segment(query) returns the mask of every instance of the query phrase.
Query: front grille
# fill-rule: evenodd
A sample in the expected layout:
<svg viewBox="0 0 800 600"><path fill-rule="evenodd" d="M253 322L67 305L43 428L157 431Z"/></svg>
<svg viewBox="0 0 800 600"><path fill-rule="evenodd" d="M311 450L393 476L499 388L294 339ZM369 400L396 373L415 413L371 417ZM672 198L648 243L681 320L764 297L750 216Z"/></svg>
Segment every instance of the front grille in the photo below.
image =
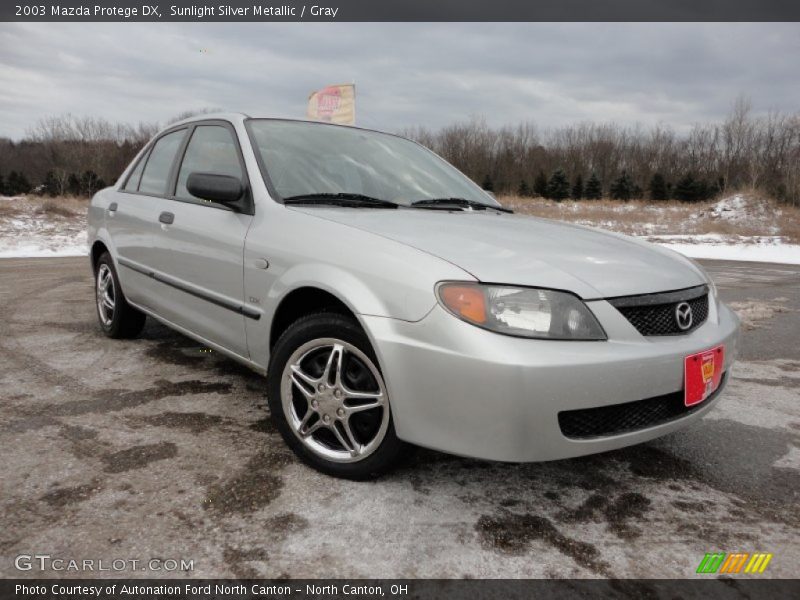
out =
<svg viewBox="0 0 800 600"><path fill-rule="evenodd" d="M694 288L672 292L614 298L608 299L609 303L616 307L643 336L656 336L685 334L690 332L704 323L708 317L709 307L707 286L699 286ZM683 330L679 325L676 310L679 304L686 302L691 309L692 319L691 325Z"/></svg>
<svg viewBox="0 0 800 600"><path fill-rule="evenodd" d="M703 402L688 408L684 403L684 392L682 391L637 401L600 407L559 412L558 419L560 428L564 436L575 439L584 439L617 435L663 424L689 415L705 405L719 394L725 382L727 374L723 373L719 387Z"/></svg>

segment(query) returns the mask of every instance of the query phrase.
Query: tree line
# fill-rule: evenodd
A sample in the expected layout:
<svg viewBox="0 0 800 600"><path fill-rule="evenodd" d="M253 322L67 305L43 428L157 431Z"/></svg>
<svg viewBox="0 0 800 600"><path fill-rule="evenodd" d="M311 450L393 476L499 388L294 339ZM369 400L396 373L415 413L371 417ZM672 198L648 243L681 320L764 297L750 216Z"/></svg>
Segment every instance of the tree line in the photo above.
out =
<svg viewBox="0 0 800 600"><path fill-rule="evenodd" d="M663 125L648 127L590 123L543 129L531 123L494 129L478 118L435 130L413 128L399 132L434 150L485 188L495 192L556 199L649 198L655 201L673 199L688 201L702 200L743 188L755 189L789 204L800 204L800 114L769 113L755 116L748 101L740 98L722 122L697 124L684 133ZM20 142L0 137L0 193L7 195L28 193L89 195L115 181L143 145L161 128L158 123L115 124L101 118L65 116L42 118ZM197 113L185 113L174 117L174 121Z"/></svg>
<svg viewBox="0 0 800 600"><path fill-rule="evenodd" d="M26 137L18 142L0 137L0 194L9 195L36 193L47 195L74 195L89 196L116 180L135 155L160 127L155 123L142 123L136 126L112 123L102 118L65 115L42 119L27 131Z"/></svg>
<svg viewBox="0 0 800 600"><path fill-rule="evenodd" d="M514 127L492 128L479 118L440 129L411 128L400 133L427 146L491 191L556 199L647 198L654 200L677 199L687 201L703 200L742 188L754 189L786 203L800 204L800 114L769 113L755 116L748 101L740 97L722 122L696 124L684 133L663 125L649 127L588 123L545 129L528 122Z"/></svg>
<svg viewBox="0 0 800 600"><path fill-rule="evenodd" d="M54 196L65 195L90 196L100 189L115 182L130 162L142 148L164 125L154 122L141 122L136 125L114 123L99 117L81 117L68 114L43 118L27 131L24 139L17 141L0 137L0 195L14 195L32 193ZM208 108L180 113L168 120L167 125L198 114L214 112L220 109Z"/></svg>
<svg viewBox="0 0 800 600"><path fill-rule="evenodd" d="M691 173L687 173L674 184L668 181L661 173L657 172L652 175L644 188L625 170L605 187L596 172L592 172L586 181L580 173L571 182L564 170L559 168L548 177L542 170L536 175L531 186L523 177L515 190L502 189L502 193L512 193L524 197L541 197L558 201L569 199L576 200L594 200L606 197L617 200L645 199L660 200L675 199L688 202L711 199L722 191L725 183L721 180L713 182L695 178ZM483 189L494 192L498 189L489 173L482 180Z"/></svg>

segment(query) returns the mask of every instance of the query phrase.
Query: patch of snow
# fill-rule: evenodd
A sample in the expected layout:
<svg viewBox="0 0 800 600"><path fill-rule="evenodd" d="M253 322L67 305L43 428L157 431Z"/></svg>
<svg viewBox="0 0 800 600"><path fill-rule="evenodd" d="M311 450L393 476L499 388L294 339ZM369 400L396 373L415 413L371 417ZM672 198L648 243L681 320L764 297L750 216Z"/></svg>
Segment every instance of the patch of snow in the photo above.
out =
<svg viewBox="0 0 800 600"><path fill-rule="evenodd" d="M745 328L750 330L763 327L765 321L772 319L778 313L784 313L792 310L785 306L789 299L782 296L771 301L763 301L750 299L746 301L728 303L728 305L737 315L741 320Z"/></svg>
<svg viewBox="0 0 800 600"><path fill-rule="evenodd" d="M721 218L727 220L737 220L743 217L747 211L749 205L742 194L736 194L734 196L722 199L712 206L709 212L709 216L716 218Z"/></svg>
<svg viewBox="0 0 800 600"><path fill-rule="evenodd" d="M86 232L82 231L71 235L40 235L5 237L0 238L0 258L23 257L55 257L84 256L88 255Z"/></svg>
<svg viewBox="0 0 800 600"><path fill-rule="evenodd" d="M54 217L48 215L36 214L34 204L25 201L25 198L2 197L3 201L8 200L19 201L20 211L11 216L0 217L0 258L19 257L41 257L84 256L88 254L85 217L76 215L74 218Z"/></svg>
<svg viewBox="0 0 800 600"><path fill-rule="evenodd" d="M735 195L721 199L709 208L705 210L692 214L692 218L707 218L734 223L760 223L767 224L771 223L777 218L781 216L782 211L766 202L740 194Z"/></svg>
<svg viewBox="0 0 800 600"><path fill-rule="evenodd" d="M696 236L660 236L650 241L676 251L690 258L779 263L800 265L800 245L784 243L780 238L755 238L749 239L740 237L734 242L725 241L724 236L700 235ZM677 238L688 238L693 241L665 240L670 237ZM713 237L718 239L701 239Z"/></svg>
<svg viewBox="0 0 800 600"><path fill-rule="evenodd" d="M11 249L4 249L0 248L0 258L24 258L47 257L67 257L88 256L88 250L85 244L73 245L75 244L66 244L55 247L46 247L36 244L24 244Z"/></svg>
<svg viewBox="0 0 800 600"><path fill-rule="evenodd" d="M732 241L729 237L721 234L659 234L650 236L647 239L652 242L659 243L678 243L682 242L691 243L727 243Z"/></svg>

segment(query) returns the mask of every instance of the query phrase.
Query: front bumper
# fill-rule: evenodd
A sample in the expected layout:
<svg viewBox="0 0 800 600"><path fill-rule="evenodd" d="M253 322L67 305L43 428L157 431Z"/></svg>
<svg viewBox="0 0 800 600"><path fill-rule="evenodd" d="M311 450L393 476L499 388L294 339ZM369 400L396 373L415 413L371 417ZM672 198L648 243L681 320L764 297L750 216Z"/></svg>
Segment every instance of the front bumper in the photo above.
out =
<svg viewBox="0 0 800 600"><path fill-rule="evenodd" d="M613 307L604 300L587 302L609 335L608 341L594 342L537 340L509 337L478 328L457 319L437 305L423 320L414 323L379 317L361 316L379 357L387 385L398 438L418 445L455 454L486 459L517 462L551 460L601 452L642 442L668 433L704 416L720 399L719 393L691 413L662 424L612 436L573 440L561 434L558 412L631 402L678 392L683 389L684 356L725 344L725 372L729 374L737 353L739 323L737 317L728 309L710 298L709 318L701 327L684 336L644 337Z"/></svg>

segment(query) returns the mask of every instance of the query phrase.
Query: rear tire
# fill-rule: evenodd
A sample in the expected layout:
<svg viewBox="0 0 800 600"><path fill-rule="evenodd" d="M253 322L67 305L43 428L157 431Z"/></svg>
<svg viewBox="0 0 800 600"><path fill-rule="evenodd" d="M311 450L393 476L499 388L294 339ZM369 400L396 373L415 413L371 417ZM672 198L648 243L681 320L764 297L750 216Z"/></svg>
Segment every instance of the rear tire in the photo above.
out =
<svg viewBox="0 0 800 600"><path fill-rule="evenodd" d="M403 455L406 445L396 436L386 387L370 342L357 322L341 314L326 312L311 315L298 319L282 334L274 347L268 369L268 402L274 423L289 447L308 465L328 475L354 480L372 479L391 469Z"/></svg>
<svg viewBox="0 0 800 600"><path fill-rule="evenodd" d="M106 336L116 339L127 339L137 337L145 325L146 315L128 304L123 293L112 258L108 252L104 252L99 258L95 267L95 294L97 314L100 325Z"/></svg>

